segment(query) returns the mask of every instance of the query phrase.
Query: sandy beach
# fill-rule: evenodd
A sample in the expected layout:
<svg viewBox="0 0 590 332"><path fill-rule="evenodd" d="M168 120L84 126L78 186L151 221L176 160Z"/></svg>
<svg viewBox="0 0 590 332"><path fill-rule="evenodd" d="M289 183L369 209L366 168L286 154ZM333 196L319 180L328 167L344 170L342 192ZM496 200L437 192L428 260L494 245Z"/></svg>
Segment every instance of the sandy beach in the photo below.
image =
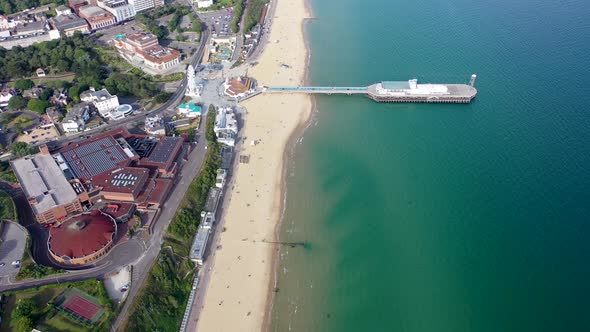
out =
<svg viewBox="0 0 590 332"><path fill-rule="evenodd" d="M241 104L248 110L242 132L245 141L239 155L250 155L249 164L240 164L236 170L234 186L229 193L230 201L223 216L225 230L221 235L218 243L211 247L219 246L212 258L212 269L198 323L198 331L260 331L265 330L274 282L274 258L277 246L268 242L275 241L277 228L281 215L284 192L282 186L285 151L292 135L308 121L313 106L309 97L300 95L260 95ZM248 74L257 79L259 85L300 85L305 77L307 53L303 31L303 23L308 14L304 0L279 0L272 3L275 7L269 41L261 56L257 65L249 69ZM251 146L253 140L258 143Z"/></svg>

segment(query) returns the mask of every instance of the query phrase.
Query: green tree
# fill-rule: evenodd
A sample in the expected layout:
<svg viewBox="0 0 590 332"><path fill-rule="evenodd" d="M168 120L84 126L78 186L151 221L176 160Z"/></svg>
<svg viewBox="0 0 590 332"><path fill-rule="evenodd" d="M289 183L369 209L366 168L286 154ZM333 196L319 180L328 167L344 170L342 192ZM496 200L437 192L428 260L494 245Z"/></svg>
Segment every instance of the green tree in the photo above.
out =
<svg viewBox="0 0 590 332"><path fill-rule="evenodd" d="M35 153L35 149L31 146L24 142L16 142L11 144L10 149L12 154L16 157L22 157Z"/></svg>
<svg viewBox="0 0 590 332"><path fill-rule="evenodd" d="M169 100L169 99L172 95L172 93L162 91L155 96L153 100L156 103L163 103Z"/></svg>
<svg viewBox="0 0 590 332"><path fill-rule="evenodd" d="M14 319L18 319L24 317L28 317L32 316L32 315L37 308L37 306L34 300L30 299L21 299L17 304L12 314L12 318Z"/></svg>
<svg viewBox="0 0 590 332"><path fill-rule="evenodd" d="M32 80L28 79L20 79L16 81L14 87L19 90L22 91L29 89L30 89L34 86L34 82Z"/></svg>
<svg viewBox="0 0 590 332"><path fill-rule="evenodd" d="M51 96L53 95L54 91L54 90L50 88L47 88L43 90L39 98L40 99L44 101L48 101Z"/></svg>
<svg viewBox="0 0 590 332"><path fill-rule="evenodd" d="M38 99L30 99L27 104L27 108L32 111L42 115L43 114L44 114L47 107L51 106L52 105L48 102L44 100Z"/></svg>
<svg viewBox="0 0 590 332"><path fill-rule="evenodd" d="M69 88L68 92L70 97L73 101L77 103L80 102L80 98L79 97L80 93L85 91L88 90L89 86L85 84L78 84Z"/></svg>
<svg viewBox="0 0 590 332"><path fill-rule="evenodd" d="M28 100L27 99L22 97L23 96L15 96L11 97L8 103L8 109L11 110L16 110L23 109L28 106L27 105Z"/></svg>
<svg viewBox="0 0 590 332"><path fill-rule="evenodd" d="M22 317L18 319L16 319L16 331L19 332L31 332L34 327L34 323L31 317Z"/></svg>

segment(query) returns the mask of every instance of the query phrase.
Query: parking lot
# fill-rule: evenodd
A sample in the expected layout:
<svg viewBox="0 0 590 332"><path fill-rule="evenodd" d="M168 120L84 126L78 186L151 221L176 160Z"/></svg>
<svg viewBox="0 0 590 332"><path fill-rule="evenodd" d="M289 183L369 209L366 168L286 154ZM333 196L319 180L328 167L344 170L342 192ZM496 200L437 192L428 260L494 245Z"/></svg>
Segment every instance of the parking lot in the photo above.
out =
<svg viewBox="0 0 590 332"><path fill-rule="evenodd" d="M199 13L199 18L205 22L208 26L212 27L212 33L215 33L219 35L231 35L233 34L230 29L230 22L232 21L233 13L233 8L227 8L218 11L208 12Z"/></svg>
<svg viewBox="0 0 590 332"><path fill-rule="evenodd" d="M20 266L14 266L11 262L20 261L24 253L26 242L26 233L16 224L9 222L4 222L2 234L0 236L1 243L0 244L0 265L5 264L0 267L0 279L1 279L7 276L14 276L19 273Z"/></svg>
<svg viewBox="0 0 590 332"><path fill-rule="evenodd" d="M142 31L142 29L138 27L138 23L134 21L130 21L119 25L116 25L100 31L101 35L98 40L106 44L112 44L114 36L120 34L130 34Z"/></svg>

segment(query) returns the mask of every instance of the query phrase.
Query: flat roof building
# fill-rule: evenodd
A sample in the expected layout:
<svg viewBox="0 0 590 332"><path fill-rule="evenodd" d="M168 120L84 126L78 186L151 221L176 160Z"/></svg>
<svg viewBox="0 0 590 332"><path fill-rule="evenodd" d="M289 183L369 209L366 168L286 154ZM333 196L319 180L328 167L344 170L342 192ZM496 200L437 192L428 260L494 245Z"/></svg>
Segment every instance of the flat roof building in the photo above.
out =
<svg viewBox="0 0 590 332"><path fill-rule="evenodd" d="M79 8L79 15L87 21L92 31L108 27L116 24L116 19L112 14L105 10L99 7L95 6L88 5Z"/></svg>
<svg viewBox="0 0 590 332"><path fill-rule="evenodd" d="M116 95L111 95L108 90L104 89L98 90L98 91L91 87L90 90L85 91L80 94L80 100L86 102L92 103L96 108L101 116L104 118L111 118L111 111L115 110L119 106L120 106L118 98Z"/></svg>
<svg viewBox="0 0 590 332"><path fill-rule="evenodd" d="M199 227L194 239L189 255L190 259L196 263L202 265L204 261L206 248L209 236L210 229L201 227Z"/></svg>
<svg viewBox="0 0 590 332"><path fill-rule="evenodd" d="M149 178L149 170L144 168L132 167L122 167L109 172L103 173L92 178L92 184L97 187L101 188L99 193L107 200L128 202L132 202L136 201L140 194L144 189Z"/></svg>
<svg viewBox="0 0 590 332"><path fill-rule="evenodd" d="M144 32L137 32L137 33L126 35L118 35L114 37L114 45L120 52L124 52L130 57L138 59L146 65L153 69L162 70L170 68L180 63L180 59L181 55L179 51L166 47L160 45L156 36L150 33Z"/></svg>
<svg viewBox="0 0 590 332"><path fill-rule="evenodd" d="M47 153L39 153L34 155L21 158L11 161L12 168L26 196L36 218L38 222L43 223L54 222L70 214L82 211L82 207L79 200L78 196L53 157Z"/></svg>
<svg viewBox="0 0 590 332"><path fill-rule="evenodd" d="M122 167L128 166L132 160L138 159L138 157L128 146L122 146L113 136L105 135L67 146L60 150L60 154L67 163L72 171L75 177L83 181L87 181L100 174Z"/></svg>
<svg viewBox="0 0 590 332"><path fill-rule="evenodd" d="M65 14L59 15L49 20L50 24L56 29L66 36L72 36L77 30L84 34L90 33L90 30L87 21L72 13L70 14Z"/></svg>
<svg viewBox="0 0 590 332"><path fill-rule="evenodd" d="M97 5L109 12L115 17L117 22L122 22L128 20L132 18L136 15L136 10L133 5L129 4L127 0L98 0Z"/></svg>

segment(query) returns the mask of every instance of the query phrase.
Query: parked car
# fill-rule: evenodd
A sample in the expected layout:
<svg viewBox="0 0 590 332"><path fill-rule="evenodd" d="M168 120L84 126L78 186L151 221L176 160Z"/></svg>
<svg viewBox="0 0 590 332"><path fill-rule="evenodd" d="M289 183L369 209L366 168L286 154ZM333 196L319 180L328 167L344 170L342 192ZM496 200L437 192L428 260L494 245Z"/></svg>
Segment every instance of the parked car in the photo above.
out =
<svg viewBox="0 0 590 332"><path fill-rule="evenodd" d="M0 262L0 267L6 266L4 265L6 264L2 262L1 264Z"/></svg>
<svg viewBox="0 0 590 332"><path fill-rule="evenodd" d="M12 262L13 267L14 266L16 266L20 265L21 261L20 263L20 260L16 260Z"/></svg>

